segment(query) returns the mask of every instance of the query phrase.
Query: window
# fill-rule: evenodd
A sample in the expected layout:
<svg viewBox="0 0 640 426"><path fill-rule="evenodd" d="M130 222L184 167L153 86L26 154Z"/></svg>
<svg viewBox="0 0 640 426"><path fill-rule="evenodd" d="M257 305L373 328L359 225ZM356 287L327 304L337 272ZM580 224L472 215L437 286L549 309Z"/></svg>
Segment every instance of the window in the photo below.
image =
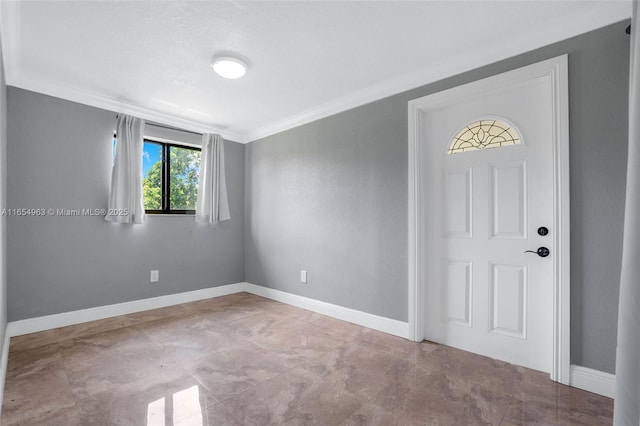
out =
<svg viewBox="0 0 640 426"><path fill-rule="evenodd" d="M463 128L453 137L448 150L448 154L455 154L470 151L492 148L497 148L509 145L516 145L521 144L520 136L516 130L504 122L491 119L493 120L481 120L470 123Z"/></svg>
<svg viewBox="0 0 640 426"><path fill-rule="evenodd" d="M144 139L143 151L143 187L144 201L146 213L153 214L194 214L196 203L199 180L201 149Z"/></svg>

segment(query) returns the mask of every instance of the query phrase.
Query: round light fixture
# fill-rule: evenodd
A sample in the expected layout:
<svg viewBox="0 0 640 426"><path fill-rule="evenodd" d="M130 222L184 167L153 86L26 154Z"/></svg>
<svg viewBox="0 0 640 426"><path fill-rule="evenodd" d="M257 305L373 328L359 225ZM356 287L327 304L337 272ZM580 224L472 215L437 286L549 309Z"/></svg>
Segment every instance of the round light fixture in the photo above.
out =
<svg viewBox="0 0 640 426"><path fill-rule="evenodd" d="M242 61L236 58L227 56L225 57L214 57L211 66L215 72L219 75L224 78L231 79L237 79L245 75L247 69L247 65Z"/></svg>

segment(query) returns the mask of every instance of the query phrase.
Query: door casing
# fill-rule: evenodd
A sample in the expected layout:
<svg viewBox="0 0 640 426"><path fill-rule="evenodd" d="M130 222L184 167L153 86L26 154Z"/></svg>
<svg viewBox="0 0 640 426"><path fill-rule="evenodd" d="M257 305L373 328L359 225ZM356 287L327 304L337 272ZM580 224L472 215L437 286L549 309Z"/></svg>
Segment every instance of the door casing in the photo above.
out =
<svg viewBox="0 0 640 426"><path fill-rule="evenodd" d="M422 278L424 252L424 231L420 220L427 211L423 206L434 205L423 198L421 159L426 153L424 146L425 142L420 130L430 109L449 101L473 94L477 95L509 85L548 75L550 79L552 95L553 133L552 139L553 155L553 219L552 228L559 231L551 249L553 265L553 331L551 380L569 385L570 375L570 232L568 91L568 56L564 55L409 101L408 106L408 291L409 298L408 317L410 339L421 342L424 338L424 317L426 284Z"/></svg>

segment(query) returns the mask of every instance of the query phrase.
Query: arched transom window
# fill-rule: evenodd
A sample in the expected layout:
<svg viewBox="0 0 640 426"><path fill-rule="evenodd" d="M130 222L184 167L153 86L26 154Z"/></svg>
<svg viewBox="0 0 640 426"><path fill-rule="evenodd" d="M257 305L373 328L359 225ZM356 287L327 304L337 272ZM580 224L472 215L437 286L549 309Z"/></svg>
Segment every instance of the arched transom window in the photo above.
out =
<svg viewBox="0 0 640 426"><path fill-rule="evenodd" d="M453 138L449 146L448 154L455 154L470 151L492 148L497 148L505 146L521 144L521 139L519 134L513 127L506 123L499 120L491 119L486 119L470 123L461 129Z"/></svg>

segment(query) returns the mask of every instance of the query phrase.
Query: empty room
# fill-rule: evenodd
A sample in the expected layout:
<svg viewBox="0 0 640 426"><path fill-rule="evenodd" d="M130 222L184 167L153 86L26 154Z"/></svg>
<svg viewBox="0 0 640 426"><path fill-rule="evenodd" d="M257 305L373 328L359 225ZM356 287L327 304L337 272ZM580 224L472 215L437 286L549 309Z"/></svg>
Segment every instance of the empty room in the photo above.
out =
<svg viewBox="0 0 640 426"><path fill-rule="evenodd" d="M1 0L0 5L0 425L82 425L199 426L222 425L640 425L640 153L640 35L636 30L637 0L472 1L223 1Z"/></svg>

